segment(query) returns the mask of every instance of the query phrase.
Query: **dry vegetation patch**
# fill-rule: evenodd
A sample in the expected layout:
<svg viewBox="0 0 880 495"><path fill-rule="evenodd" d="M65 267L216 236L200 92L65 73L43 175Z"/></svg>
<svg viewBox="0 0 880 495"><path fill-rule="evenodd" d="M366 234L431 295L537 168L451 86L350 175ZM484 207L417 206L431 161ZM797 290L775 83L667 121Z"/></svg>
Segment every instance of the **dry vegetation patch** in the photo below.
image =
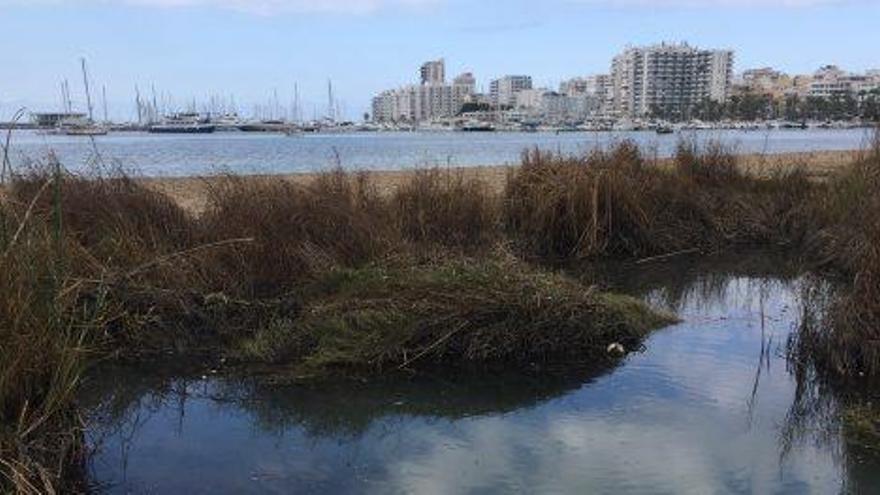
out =
<svg viewBox="0 0 880 495"><path fill-rule="evenodd" d="M768 174L744 174L742 164L725 148L682 143L672 163L650 163L631 142L579 158L530 150L499 186L463 172L434 169L399 177L393 188L385 190L368 175L334 170L301 182L224 176L202 183L206 194L202 212L192 212L155 187L119 174L88 178L64 173L57 164L16 177L0 196L0 451L0 490L34 493L77 488L82 476L82 437L72 404L87 349L96 355L146 359L158 353L231 355L247 361L287 364L304 373L372 373L431 366L497 365L530 368L557 361L602 362L609 342L634 349L647 332L672 320L632 299L600 293L561 274L528 264L588 259L665 257L741 247L785 246L799 250L814 265L835 269L852 280L851 290L831 302L824 318L802 331L791 347L795 360L821 373L846 378L880 375L880 141L855 164L826 181L815 181L799 167Z"/></svg>

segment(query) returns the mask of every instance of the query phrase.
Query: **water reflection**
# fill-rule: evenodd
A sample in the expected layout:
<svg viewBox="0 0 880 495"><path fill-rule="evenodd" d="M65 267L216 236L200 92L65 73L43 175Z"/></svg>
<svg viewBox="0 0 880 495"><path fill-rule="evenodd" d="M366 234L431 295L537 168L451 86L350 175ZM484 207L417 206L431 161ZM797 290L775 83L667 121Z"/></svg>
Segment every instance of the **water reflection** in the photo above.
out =
<svg viewBox="0 0 880 495"><path fill-rule="evenodd" d="M392 493L548 492L553 493L831 493L845 489L857 492L877 485L873 457L846 455L836 437L834 400L820 390L813 391L825 409L815 407L786 365L784 344L799 318L799 285L803 281L771 261L774 276L757 264L706 265L693 261L638 267L636 276L626 267L615 267L602 283L631 291L678 311L684 322L652 335L644 352L629 356L621 366L604 374L586 370L566 375L453 377L324 384L309 387L265 384L256 379L212 378L175 371L161 377L152 372L102 373L91 380L82 401L91 411L91 434L100 447L93 463L94 476L112 493L287 493L291 492Z"/></svg>

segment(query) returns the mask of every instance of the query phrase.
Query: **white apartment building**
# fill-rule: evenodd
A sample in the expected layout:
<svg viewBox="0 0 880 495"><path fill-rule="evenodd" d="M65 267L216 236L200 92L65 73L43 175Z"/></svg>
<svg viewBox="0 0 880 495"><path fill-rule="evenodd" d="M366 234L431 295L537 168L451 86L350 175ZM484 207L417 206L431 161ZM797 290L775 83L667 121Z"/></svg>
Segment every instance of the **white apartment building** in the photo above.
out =
<svg viewBox="0 0 880 495"><path fill-rule="evenodd" d="M508 75L498 79L492 80L490 84L490 97L493 104L497 106L510 106L512 107L516 105L516 97L519 92L532 89L532 80L531 76L521 75Z"/></svg>
<svg viewBox="0 0 880 495"><path fill-rule="evenodd" d="M559 123L583 120L598 113L600 102L596 97L586 94L580 94L570 95L545 89L520 90L516 95L516 109L531 118L538 118L550 123Z"/></svg>
<svg viewBox="0 0 880 495"><path fill-rule="evenodd" d="M445 62L443 58L437 60L425 62L420 68L420 81L422 85L431 84L445 84Z"/></svg>
<svg viewBox="0 0 880 495"><path fill-rule="evenodd" d="M813 97L824 98L840 95L850 95L855 96L880 89L880 74L875 71L868 71L864 74L854 74L846 72L834 65L829 65L821 68L815 73L809 86L809 96Z"/></svg>
<svg viewBox="0 0 880 495"><path fill-rule="evenodd" d="M512 105L517 109L531 111L535 111L540 108L543 95L550 90L542 88L537 89L528 89L519 91L515 96L515 105Z"/></svg>
<svg viewBox="0 0 880 495"><path fill-rule="evenodd" d="M464 103L469 100L475 91L476 83L474 76L470 73L465 73L455 78L452 85L445 83L445 65L443 59L424 63L420 68L421 84L408 85L398 89L383 91L373 98L372 105L373 120L377 122L418 122L457 115Z"/></svg>
<svg viewBox="0 0 880 495"><path fill-rule="evenodd" d="M751 91L770 94L774 94L791 84L791 77L782 72L769 67L753 69L744 71L742 75L742 84Z"/></svg>
<svg viewBox="0 0 880 495"><path fill-rule="evenodd" d="M854 82L850 75L835 65L828 65L822 67L814 73L813 78L809 86L809 91L808 95L811 97L824 98L842 94L850 94L854 93Z"/></svg>
<svg viewBox="0 0 880 495"><path fill-rule="evenodd" d="M393 90L386 90L373 97L371 106L372 112L372 120L375 122L389 122L394 120L394 104L395 96Z"/></svg>
<svg viewBox="0 0 880 495"><path fill-rule="evenodd" d="M559 93L571 97L584 97L588 99L588 114L597 114L606 113L611 107L613 103L613 84L612 77L607 74L602 74L583 77L578 77L562 82L560 85Z"/></svg>
<svg viewBox="0 0 880 495"><path fill-rule="evenodd" d="M452 85L453 96L453 106L458 105L454 110L457 112L463 104L472 100L472 96L476 94L476 80L474 76L471 72L466 72L454 78Z"/></svg>
<svg viewBox="0 0 880 495"><path fill-rule="evenodd" d="M548 123L556 123L558 124L583 120L597 113L599 102L595 97L586 94L573 96L551 91L543 94L541 100L539 109L541 118Z"/></svg>
<svg viewBox="0 0 880 495"><path fill-rule="evenodd" d="M615 58L612 64L613 112L619 116L632 117L643 117L657 112L685 114L692 108L706 99L722 102L727 99L731 86L734 58L734 52L727 50L704 50L685 44L662 44L653 46L629 48Z"/></svg>
<svg viewBox="0 0 880 495"><path fill-rule="evenodd" d="M453 83L454 86L460 86L467 89L468 91L472 93L476 92L476 80L474 76L471 72L466 72L454 78Z"/></svg>

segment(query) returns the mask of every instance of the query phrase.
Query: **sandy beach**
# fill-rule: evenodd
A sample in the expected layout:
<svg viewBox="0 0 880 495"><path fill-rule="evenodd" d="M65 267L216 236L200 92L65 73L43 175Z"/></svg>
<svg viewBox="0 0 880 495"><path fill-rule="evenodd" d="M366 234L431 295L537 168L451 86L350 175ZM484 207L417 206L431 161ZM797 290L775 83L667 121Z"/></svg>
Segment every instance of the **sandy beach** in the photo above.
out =
<svg viewBox="0 0 880 495"><path fill-rule="evenodd" d="M857 158L860 151L829 151L775 154L753 154L740 156L740 166L750 173L763 176L781 172L796 167L801 167L812 177L820 180ZM217 180L216 176L169 178L144 178L140 179L145 185L169 195L191 212L199 213L206 208L207 194L212 182ZM496 191L502 191L506 176L516 166L474 166L453 168L468 177L475 177L485 182L487 186ZM381 192L389 193L412 174L414 169L405 170L371 171L370 176ZM318 173L298 173L296 174L264 175L250 175L251 180L280 181L288 181L300 184L307 184L316 177ZM656 162L656 166L663 167L672 165L671 159L661 159Z"/></svg>

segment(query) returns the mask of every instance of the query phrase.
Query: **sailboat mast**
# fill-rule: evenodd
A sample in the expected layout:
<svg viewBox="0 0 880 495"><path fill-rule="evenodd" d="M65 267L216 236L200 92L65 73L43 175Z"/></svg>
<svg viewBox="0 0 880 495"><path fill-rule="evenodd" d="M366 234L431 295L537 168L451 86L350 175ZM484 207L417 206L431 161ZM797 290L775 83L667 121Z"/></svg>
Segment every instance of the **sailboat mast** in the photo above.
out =
<svg viewBox="0 0 880 495"><path fill-rule="evenodd" d="M72 113L72 104L71 100L68 80L64 79L62 83L63 103L63 108L66 113Z"/></svg>
<svg viewBox="0 0 880 495"><path fill-rule="evenodd" d="M294 114L293 116L294 120L298 122L302 120L301 117L298 86L298 83L294 83Z"/></svg>
<svg viewBox="0 0 880 495"><path fill-rule="evenodd" d="M103 111L104 123L105 123L109 122L108 115L108 111L106 93L106 86L102 84L102 99Z"/></svg>
<svg viewBox="0 0 880 495"><path fill-rule="evenodd" d="M67 111L66 97L65 92L64 82L63 79L60 83L60 94L61 100L60 99L61 106L60 104L61 112L63 113Z"/></svg>
<svg viewBox="0 0 880 495"><path fill-rule="evenodd" d="M82 70L87 103L88 112L90 121L93 121L93 108L90 93L90 91L85 59L84 56L81 60L81 64Z"/></svg>
<svg viewBox="0 0 880 495"><path fill-rule="evenodd" d="M159 114L157 96L155 86L151 84L152 98L152 107L150 119L150 123L158 121Z"/></svg>
<svg viewBox="0 0 880 495"><path fill-rule="evenodd" d="M334 102L333 95L332 80L328 79L328 118L331 122L335 122Z"/></svg>
<svg viewBox="0 0 880 495"><path fill-rule="evenodd" d="M135 85L136 103L138 122L139 126L143 124L143 112L141 99L139 89L137 85Z"/></svg>

